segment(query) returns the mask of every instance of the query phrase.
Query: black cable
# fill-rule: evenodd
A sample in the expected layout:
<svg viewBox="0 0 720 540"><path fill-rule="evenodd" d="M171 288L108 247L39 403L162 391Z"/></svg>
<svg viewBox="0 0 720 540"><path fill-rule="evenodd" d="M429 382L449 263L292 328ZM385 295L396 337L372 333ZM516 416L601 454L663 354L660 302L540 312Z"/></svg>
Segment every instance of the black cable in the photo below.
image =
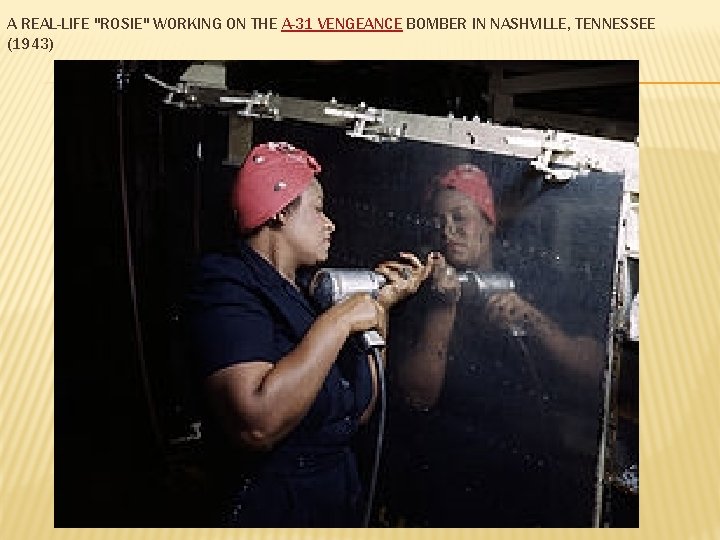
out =
<svg viewBox="0 0 720 540"><path fill-rule="evenodd" d="M373 346L372 350L374 359L376 364L379 389L379 415L377 441L375 451L374 461L368 493L368 499L363 522L363 527L369 527L369 523L371 518L374 498L384 437L386 410L386 388L384 367L382 357L378 348Z"/></svg>
<svg viewBox="0 0 720 540"><path fill-rule="evenodd" d="M116 97L116 107L118 136L119 170L121 192L127 266L131 301L133 312L133 322L140 373L149 414L151 426L157 449L162 450L162 440L158 420L147 371L142 333L142 327L139 314L132 243L128 202L127 183L125 168L125 158L124 137L122 83L125 76L121 65L118 75L119 88Z"/></svg>
<svg viewBox="0 0 720 540"><path fill-rule="evenodd" d="M202 161L203 157L202 138L204 125L202 115L199 116L196 126L199 132L196 144L195 166L193 180L193 211L192 215L193 241L193 255L197 258L201 252L201 227L200 227L202 203Z"/></svg>

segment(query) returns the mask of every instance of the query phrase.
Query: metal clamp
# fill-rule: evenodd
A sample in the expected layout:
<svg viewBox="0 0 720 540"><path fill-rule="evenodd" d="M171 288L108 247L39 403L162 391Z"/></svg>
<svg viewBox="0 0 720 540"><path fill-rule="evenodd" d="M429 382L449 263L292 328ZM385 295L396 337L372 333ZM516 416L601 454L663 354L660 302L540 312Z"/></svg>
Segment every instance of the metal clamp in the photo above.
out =
<svg viewBox="0 0 720 540"><path fill-rule="evenodd" d="M235 113L239 116L258 118L271 118L276 120L280 120L280 113L279 108L273 105L271 101L273 96L272 91L265 94L254 91L251 96L221 96L219 99L220 104L243 107L236 110Z"/></svg>
<svg viewBox="0 0 720 540"><path fill-rule="evenodd" d="M382 110L371 107L367 107L364 101L356 107L341 106L333 99L330 106L324 107L324 114L330 116L348 119L354 121L353 128L345 132L349 137L360 138L374 142L396 142L403 134L403 129L398 127L393 127L384 125L384 116Z"/></svg>
<svg viewBox="0 0 720 540"><path fill-rule="evenodd" d="M211 106L225 108L235 108L235 115L247 117L280 119L279 109L273 102L273 92L262 93L255 91L250 95L227 95L226 89L212 84L205 86L197 81L180 81L174 87L146 73L145 78L169 92L162 103L183 109L188 108L199 108L203 106Z"/></svg>
<svg viewBox="0 0 720 540"><path fill-rule="evenodd" d="M556 168L550 165L557 163L562 157L567 166L567 157L572 156L574 152L570 145L571 139L558 138L557 132L551 130L541 145L540 154L529 164L536 170L544 174L545 180L557 183L564 183L576 177L580 172L579 167L579 163L575 163L568 166Z"/></svg>

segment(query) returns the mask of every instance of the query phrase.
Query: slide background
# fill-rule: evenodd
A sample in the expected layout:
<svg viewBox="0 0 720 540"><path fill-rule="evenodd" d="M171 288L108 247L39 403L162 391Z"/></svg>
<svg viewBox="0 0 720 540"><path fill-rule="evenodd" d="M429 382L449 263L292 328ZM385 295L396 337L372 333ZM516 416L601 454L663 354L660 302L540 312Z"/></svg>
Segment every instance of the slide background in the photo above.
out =
<svg viewBox="0 0 720 540"><path fill-rule="evenodd" d="M556 2L551 6L526 1L498 4L443 2L425 8L416 3L367 1L360 5L324 1L306 5L282 1L257 5L216 6L211 3L187 6L174 2L143 3L130 1L108 7L86 2L27 2L3 7L0 70L0 256L0 537L7 539L34 538L304 538L403 537L424 538L588 538L601 533L609 538L720 539L720 278L720 225L718 215L720 200L720 25L708 2L690 1L662 6L658 3L608 1L585 7L578 3ZM185 59L638 59L640 63L640 129L643 314L640 376L641 454L642 469L641 528L634 530L586 531L564 530L363 531L108 530L53 530L54 274L54 108L53 59ZM355 16L372 17L522 17L641 16L657 18L655 31L421 31L381 34L287 34L276 31L154 31L147 25L142 31L7 31L9 17L84 17L275 17L279 18ZM54 51L7 51L9 37L53 37Z"/></svg>

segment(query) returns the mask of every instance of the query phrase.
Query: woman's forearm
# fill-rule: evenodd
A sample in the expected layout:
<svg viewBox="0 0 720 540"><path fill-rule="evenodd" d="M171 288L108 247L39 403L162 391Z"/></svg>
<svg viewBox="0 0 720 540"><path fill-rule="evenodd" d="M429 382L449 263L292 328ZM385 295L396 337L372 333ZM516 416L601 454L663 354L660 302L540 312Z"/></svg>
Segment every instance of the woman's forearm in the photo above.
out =
<svg viewBox="0 0 720 540"><path fill-rule="evenodd" d="M548 352L554 358L562 365L578 374L593 376L597 375L601 369L603 356L601 347L597 341L589 337L583 336L570 336L561 329L559 325L535 309L529 320L528 330L531 335L536 337L539 342Z"/></svg>
<svg viewBox="0 0 720 540"><path fill-rule="evenodd" d="M259 358L257 362L239 364L216 373L207 379L209 394L229 434L241 444L266 451L298 425L314 401L331 367L350 332L348 324L342 316L341 309L326 312L318 318L298 345L274 365Z"/></svg>

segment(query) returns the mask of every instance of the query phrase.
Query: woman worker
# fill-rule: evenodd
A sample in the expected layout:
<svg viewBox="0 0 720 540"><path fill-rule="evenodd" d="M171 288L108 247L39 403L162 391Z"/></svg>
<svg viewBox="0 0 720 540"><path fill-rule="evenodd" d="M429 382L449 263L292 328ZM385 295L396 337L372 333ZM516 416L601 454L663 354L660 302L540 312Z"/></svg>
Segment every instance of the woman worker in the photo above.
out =
<svg viewBox="0 0 720 540"><path fill-rule="evenodd" d="M304 151L286 143L266 143L253 148L237 174L233 197L240 237L231 250L204 257L189 297L191 336L207 403L207 418L203 428L211 447L221 523L228 526L346 526L359 525L363 501L356 463L350 444L360 425L366 422L374 409L377 387L375 367L368 354L349 336L371 328L387 333L386 312L391 306L416 291L431 269L411 254L401 254L402 261L385 262L376 269L389 279L376 300L365 294L355 295L319 314L298 282L300 269L326 261L335 224L323 213L323 190L316 177L322 169L316 160Z"/></svg>

